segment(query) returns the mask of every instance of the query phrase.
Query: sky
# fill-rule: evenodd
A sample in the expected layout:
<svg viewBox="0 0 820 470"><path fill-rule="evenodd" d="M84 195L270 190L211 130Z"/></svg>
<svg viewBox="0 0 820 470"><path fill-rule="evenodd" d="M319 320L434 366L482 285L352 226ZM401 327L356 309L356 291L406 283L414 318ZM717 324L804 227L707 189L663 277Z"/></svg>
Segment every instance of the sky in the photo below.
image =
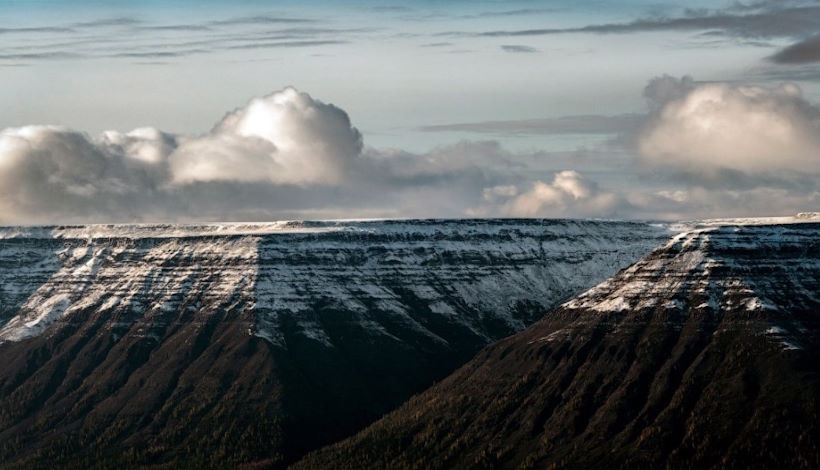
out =
<svg viewBox="0 0 820 470"><path fill-rule="evenodd" d="M671 220L723 217L785 215L820 209L820 2L803 0L698 2L630 1L383 1L331 2L224 1L0 0L0 224L229 221L390 217L554 217Z"/></svg>

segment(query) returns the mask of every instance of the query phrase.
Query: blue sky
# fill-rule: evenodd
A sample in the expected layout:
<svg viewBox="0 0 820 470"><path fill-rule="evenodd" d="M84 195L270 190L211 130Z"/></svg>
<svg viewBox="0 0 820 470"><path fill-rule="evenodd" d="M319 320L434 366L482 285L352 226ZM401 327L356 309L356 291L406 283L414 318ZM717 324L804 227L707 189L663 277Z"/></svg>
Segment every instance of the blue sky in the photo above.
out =
<svg viewBox="0 0 820 470"><path fill-rule="evenodd" d="M793 83L800 91L798 108L820 102L820 63L805 54L790 62L771 58L782 49L820 34L820 5L813 1L679 2L572 2L504 1L335 2L209 1L5 1L0 1L0 130L32 125L57 125L97 142L102 132L151 127L173 136L203 137L230 111L246 105L248 101L293 86L322 103L331 103L344 111L362 138L362 156L382 162L390 155L416 156L416 165L463 143L497 145L496 162L529 167L523 175L463 155L438 165L487 174L454 197L458 204L438 209L420 200L406 205L395 201L377 208L365 193L320 185L306 198L315 202L285 205L277 187L274 209L251 212L254 217L332 216L354 212L388 216L423 216L516 215L512 200L535 190L538 183L553 184L560 171L574 171L596 190L630 201L581 208L555 197L556 211L547 205L522 215L674 218L810 210L818 200L816 184L764 180L732 159L724 168L693 169L688 158L660 162L636 144L646 140L658 117L644 91L651 80L664 76L695 79L686 94L712 82L741 94L740 102L726 101L726 112L747 105L753 115L761 104L744 94L742 86L761 87L780 107L783 83ZM489 204L485 193L495 187L516 187L507 206ZM18 200L0 195L0 217L22 221ZM176 209L152 215L134 209L121 219L192 217ZM403 201L415 193L447 194L445 188L395 186ZM337 191L351 199L347 206L330 207L320 195ZM676 201L705 190L719 199L712 205L703 193L698 204ZM800 126L815 126L811 112L797 117L776 115L772 119L797 119ZM46 207L36 221L48 221L67 210ZM661 193L677 195L661 204L637 202ZM98 211L80 207L71 220L95 217ZM252 203L270 209L270 194ZM737 201L757 198L766 203L748 205ZM811 152L812 147L793 146L794 152ZM636 185L647 188L644 195L633 195ZM772 204L772 191L780 193L780 204ZM222 209L207 217L230 216ZM729 179L721 188L718 173ZM385 180L378 191L391 189ZM297 193L309 190L300 182Z"/></svg>

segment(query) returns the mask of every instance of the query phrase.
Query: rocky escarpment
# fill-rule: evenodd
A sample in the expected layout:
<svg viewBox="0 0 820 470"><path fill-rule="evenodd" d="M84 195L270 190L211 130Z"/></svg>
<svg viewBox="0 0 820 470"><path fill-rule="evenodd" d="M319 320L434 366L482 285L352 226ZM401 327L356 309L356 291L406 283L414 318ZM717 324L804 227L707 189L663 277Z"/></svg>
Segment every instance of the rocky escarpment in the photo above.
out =
<svg viewBox="0 0 820 470"><path fill-rule="evenodd" d="M817 468L820 464L818 412L820 397L820 223L795 225L711 227L684 233L602 284L567 302L524 331L487 348L452 375L350 439L309 455L297 468L616 468L737 468L762 467Z"/></svg>
<svg viewBox="0 0 820 470"><path fill-rule="evenodd" d="M91 226L0 229L0 402L0 459L11 466L155 464L226 465L255 462L277 466L361 428L461 365L484 345L528 326L552 306L604 279L641 256L667 236L664 228L635 223L491 220L483 221L409 221L182 226Z"/></svg>

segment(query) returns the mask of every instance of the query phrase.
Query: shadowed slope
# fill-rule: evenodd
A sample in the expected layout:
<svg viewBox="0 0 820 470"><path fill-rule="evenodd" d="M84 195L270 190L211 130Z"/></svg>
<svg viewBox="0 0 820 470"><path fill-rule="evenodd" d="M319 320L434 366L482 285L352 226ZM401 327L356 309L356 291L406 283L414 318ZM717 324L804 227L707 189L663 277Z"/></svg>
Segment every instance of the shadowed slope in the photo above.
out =
<svg viewBox="0 0 820 470"><path fill-rule="evenodd" d="M280 467L313 449L352 434L464 363L484 345L524 328L557 303L605 278L649 251L667 232L644 224L571 221L391 221L348 223L295 223L272 226L104 226L8 229L0 244L0 278L13 280L21 293L0 307L0 459L8 466L120 466L124 465L227 466L252 462Z"/></svg>

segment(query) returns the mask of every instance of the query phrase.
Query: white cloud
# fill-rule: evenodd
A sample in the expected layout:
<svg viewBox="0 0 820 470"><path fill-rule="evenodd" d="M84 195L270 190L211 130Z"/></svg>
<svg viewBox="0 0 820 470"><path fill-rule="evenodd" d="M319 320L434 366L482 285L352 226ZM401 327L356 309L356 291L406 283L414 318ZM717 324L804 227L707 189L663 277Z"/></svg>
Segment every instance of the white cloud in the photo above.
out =
<svg viewBox="0 0 820 470"><path fill-rule="evenodd" d="M154 128L139 128L125 134L115 131L105 131L98 140L98 144L112 153L143 161L147 163L162 164L175 149L178 144L176 136L162 132Z"/></svg>
<svg viewBox="0 0 820 470"><path fill-rule="evenodd" d="M60 221L114 221L188 217L204 208L203 218L210 218L206 205L211 194L229 193L237 199L236 204L269 205L271 192L278 186L334 186L346 183L354 166L361 157L362 139L343 110L312 98L308 94L289 88L252 101L246 106L229 113L209 132L197 137L168 134L153 128L140 128L127 133L107 131L96 137L57 126L30 126L0 130L0 222L42 223ZM202 185L211 183L212 191L203 191ZM254 200L248 201L242 194L254 194ZM269 186L262 191L257 185Z"/></svg>
<svg viewBox="0 0 820 470"><path fill-rule="evenodd" d="M705 179L720 179L726 172L753 177L787 176L791 174L817 174L820 169L820 109L804 99L798 85L788 84L773 88L722 83L695 84L687 78L678 81L665 77L649 84L647 95L657 108L637 137L637 148L643 161L655 167L663 167Z"/></svg>
<svg viewBox="0 0 820 470"><path fill-rule="evenodd" d="M250 181L265 181L290 184L335 183L342 181L362 149L362 139L358 130L353 127L347 114L341 109L314 99L309 94L289 88L261 98L252 99L249 104L226 115L209 134L184 142L170 157L175 182L227 180Z"/></svg>
<svg viewBox="0 0 820 470"><path fill-rule="evenodd" d="M555 174L551 182L535 181L527 190L522 191L516 186L505 185L485 188L483 192L484 200L492 204L473 209L471 213L475 215L499 214L504 216L525 217L594 217L615 215L622 207L624 201L614 193L600 190L597 185L573 170L564 170Z"/></svg>

